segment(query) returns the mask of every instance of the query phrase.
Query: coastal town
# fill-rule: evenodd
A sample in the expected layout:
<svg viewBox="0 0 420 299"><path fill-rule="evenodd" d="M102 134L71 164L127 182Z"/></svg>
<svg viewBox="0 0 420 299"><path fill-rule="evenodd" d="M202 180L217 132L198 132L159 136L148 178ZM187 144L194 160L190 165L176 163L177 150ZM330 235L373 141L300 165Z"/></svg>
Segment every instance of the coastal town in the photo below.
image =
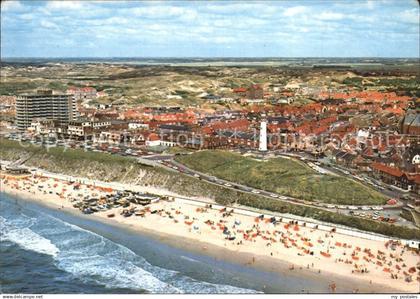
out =
<svg viewBox="0 0 420 299"><path fill-rule="evenodd" d="M200 242L196 250L212 255L211 246L218 246L232 251L252 254L252 259L238 258L242 264L272 271L301 271L327 279L330 272L324 271L326 263L337 277L346 275L360 287L351 288L351 292L373 292L386 286L393 290L412 292L417 289L420 277L418 229L420 224L420 155L419 150L420 122L418 90L398 91L378 85L360 88L361 82L371 82L376 74L330 68L320 70L314 66L309 73L351 78L332 84L308 83L292 76L281 84L267 81L213 89L210 93L195 88L194 104L182 103L183 97L192 98L190 86L171 93L165 97L176 102L168 106L132 103L112 100L118 96L113 88L97 89L90 84L64 85L65 90L55 90L42 86L16 94L1 95L2 155L1 168L2 191L12 195L28 198L43 198L42 202L55 209L97 217L102 221L132 226L141 231L159 236L163 233ZM325 290L329 292L350 291L340 279L325 282ZM264 262L267 257L282 264L276 268L270 267ZM20 67L9 66L7 72L19 72ZM413 78L409 67L404 80ZM180 72L175 66L169 71ZM284 265L285 259L294 262Z"/></svg>
<svg viewBox="0 0 420 299"><path fill-rule="evenodd" d="M143 104L121 103L112 99L121 95L112 88L100 90L90 86L89 80L78 87L69 84L64 91L36 88L30 92L1 96L2 134L8 139L29 142L36 146L51 147L60 147L132 157L143 163L147 163L189 174L199 179L205 179L206 175L179 163L176 156L204 150L216 150L231 151L265 160L280 157L290 158L302 161L317 173L348 177L378 191L387 197L387 206L394 206L402 213L392 216L367 214L362 211L359 215L394 222L399 218L407 225L419 226L420 162L419 147L420 125L418 90L409 88L405 91L375 83L380 73L328 67L322 68L316 65L307 72L311 74L305 83L300 76L283 70L282 77L291 78L281 84L275 79L228 88L219 82L213 84L211 91L199 87L202 80L196 83L182 81L175 86L180 89L161 96L179 103L186 97L195 97L193 105L184 104L163 106ZM405 72L390 69L384 76L402 76L408 82L415 80L415 72L408 66ZM235 181L219 181L223 187L242 188ZM342 78L323 82L313 82L321 75ZM5 72L10 75L20 73L20 67L7 66ZM204 68L202 76L217 72L217 68ZM168 71L185 72L184 68L171 67ZM230 78L232 70L228 68L220 68L220 72L228 73ZM35 73L46 66L28 67ZM80 66L62 65L79 70ZM340 206L329 205L324 207L336 209ZM86 66L89 72L95 66ZM245 186L243 191L253 191ZM48 109L48 102L55 103ZM297 202L305 198L293 198ZM214 183L213 177L206 178ZM47 66L53 70L57 66ZM240 73L246 72L239 68Z"/></svg>
<svg viewBox="0 0 420 299"><path fill-rule="evenodd" d="M5 298L59 298L66 296L142 297L149 295L227 295L333 297L380 297L396 299L417 299L420 293L420 0L290 0L132 1L54 0L2 0L1 7L0 102L0 297Z"/></svg>

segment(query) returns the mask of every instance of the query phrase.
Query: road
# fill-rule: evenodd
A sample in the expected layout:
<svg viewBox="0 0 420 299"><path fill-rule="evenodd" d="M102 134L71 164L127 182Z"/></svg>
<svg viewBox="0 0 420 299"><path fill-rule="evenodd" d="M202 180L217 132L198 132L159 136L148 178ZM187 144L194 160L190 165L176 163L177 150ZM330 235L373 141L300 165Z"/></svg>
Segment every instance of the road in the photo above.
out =
<svg viewBox="0 0 420 299"><path fill-rule="evenodd" d="M269 198L289 203L318 208L333 212L365 218L370 214L372 217L377 218L381 217L386 218L395 218L395 223L410 227L415 227L413 224L400 216L400 208L393 206L362 206L340 205L335 205L318 202L310 202L287 196L282 196L278 194L264 190L254 188L244 185L222 179L203 173L191 169L173 160L160 161L161 166L174 171L174 170L197 179L204 180L210 183L223 187L250 194L257 194Z"/></svg>

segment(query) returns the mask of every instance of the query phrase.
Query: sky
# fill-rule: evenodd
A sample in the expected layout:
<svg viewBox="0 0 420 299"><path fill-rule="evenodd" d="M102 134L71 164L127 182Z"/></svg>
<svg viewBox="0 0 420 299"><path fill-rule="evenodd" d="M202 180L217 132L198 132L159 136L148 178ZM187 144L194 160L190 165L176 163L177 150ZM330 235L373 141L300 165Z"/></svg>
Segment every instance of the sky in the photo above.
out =
<svg viewBox="0 0 420 299"><path fill-rule="evenodd" d="M10 0L1 2L1 57L278 57L419 57L419 5L417 0L359 0L253 1L101 1L25 1Z"/></svg>

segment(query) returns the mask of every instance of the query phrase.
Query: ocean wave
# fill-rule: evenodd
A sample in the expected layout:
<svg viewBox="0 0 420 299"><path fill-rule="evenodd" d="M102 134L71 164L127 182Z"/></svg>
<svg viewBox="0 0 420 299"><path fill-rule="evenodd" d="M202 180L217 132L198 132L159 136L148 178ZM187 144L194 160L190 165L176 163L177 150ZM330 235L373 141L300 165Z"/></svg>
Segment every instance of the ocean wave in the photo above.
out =
<svg viewBox="0 0 420 299"><path fill-rule="evenodd" d="M50 255L55 257L59 254L59 249L49 240L36 233L27 227L20 228L12 224L2 217L0 215L0 232L1 230L0 240L1 242L8 241L12 242L18 245L22 248L28 250L33 251L44 254Z"/></svg>
<svg viewBox="0 0 420 299"><path fill-rule="evenodd" d="M107 259L102 256L94 255L82 259L78 258L77 259L71 258L59 259L58 264L57 264L59 268L76 276L86 282L94 282L98 284L104 285L109 288L127 288L132 289L145 290L151 293L181 293L181 291L173 286L158 279L153 274L130 262L126 262L121 260L117 260Z"/></svg>
<svg viewBox="0 0 420 299"><path fill-rule="evenodd" d="M222 284L211 283L197 280L181 274L180 272L152 265L142 257L138 255L130 249L122 245L107 239L102 236L69 223L63 221L63 224L80 233L78 235L74 235L71 242L65 242L57 244L63 252L57 261L57 266L61 269L76 275L83 280L87 282L95 282L104 285L109 288L120 287L134 289L145 290L151 293L201 293L205 294L210 293L255 293L256 291L248 289ZM71 245L67 248L63 248L63 245Z"/></svg>
<svg viewBox="0 0 420 299"><path fill-rule="evenodd" d="M1 241L7 240L17 244L25 249L51 255L54 259L54 263L56 267L87 283L94 283L110 288L125 288L137 290L143 290L152 293L255 293L254 290L216 283L212 283L191 278L177 271L164 268L150 264L145 258L137 254L130 249L93 232L69 223L45 213L39 212L37 218L21 217L23 211L16 211L16 215L11 215L11 220L0 217ZM191 263L190 259L184 256L187 262Z"/></svg>

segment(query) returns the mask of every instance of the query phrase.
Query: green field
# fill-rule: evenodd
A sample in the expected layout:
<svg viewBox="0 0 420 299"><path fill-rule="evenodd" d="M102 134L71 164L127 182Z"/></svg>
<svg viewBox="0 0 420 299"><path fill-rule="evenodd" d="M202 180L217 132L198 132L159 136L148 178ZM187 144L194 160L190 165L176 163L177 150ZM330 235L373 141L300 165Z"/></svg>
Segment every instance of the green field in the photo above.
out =
<svg viewBox="0 0 420 299"><path fill-rule="evenodd" d="M248 186L269 191L275 192L279 194L303 199L313 201L319 201L328 203L361 205L368 204L372 205L385 203L386 198L374 190L350 179L329 175L323 175L316 172L300 161L283 158L277 158L266 161L261 161L237 154L224 151L201 151L188 155L175 157L177 161L195 170L234 182L240 183Z"/></svg>

